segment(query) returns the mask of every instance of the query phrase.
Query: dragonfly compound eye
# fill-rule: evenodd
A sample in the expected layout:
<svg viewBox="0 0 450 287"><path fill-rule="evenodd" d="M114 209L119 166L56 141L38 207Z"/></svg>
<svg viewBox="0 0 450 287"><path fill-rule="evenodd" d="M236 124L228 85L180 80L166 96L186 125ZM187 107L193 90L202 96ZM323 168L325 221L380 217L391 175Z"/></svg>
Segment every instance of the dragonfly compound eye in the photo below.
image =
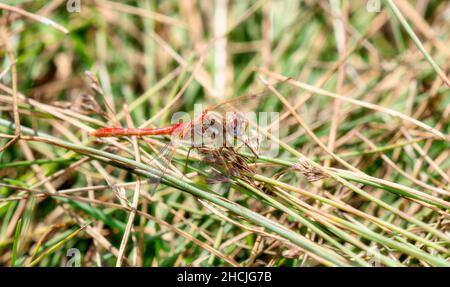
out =
<svg viewBox="0 0 450 287"><path fill-rule="evenodd" d="M244 131L244 120L240 114L234 114L232 118L231 119L227 121L227 126L226 126L228 134L234 137L238 137L243 135Z"/></svg>

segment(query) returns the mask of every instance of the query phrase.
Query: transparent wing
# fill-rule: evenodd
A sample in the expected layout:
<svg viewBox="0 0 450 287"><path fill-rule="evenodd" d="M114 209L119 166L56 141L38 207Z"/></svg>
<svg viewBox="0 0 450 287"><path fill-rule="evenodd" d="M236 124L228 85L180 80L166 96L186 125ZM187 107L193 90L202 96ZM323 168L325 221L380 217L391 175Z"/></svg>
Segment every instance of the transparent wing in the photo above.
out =
<svg viewBox="0 0 450 287"><path fill-rule="evenodd" d="M168 171L168 166L169 166L174 154L174 149L173 145L169 142L163 147L159 151L156 155L146 162L146 164L151 165L156 172L154 177L149 177L149 182L153 183L150 191L150 194L152 197L159 186L165 173L169 172Z"/></svg>

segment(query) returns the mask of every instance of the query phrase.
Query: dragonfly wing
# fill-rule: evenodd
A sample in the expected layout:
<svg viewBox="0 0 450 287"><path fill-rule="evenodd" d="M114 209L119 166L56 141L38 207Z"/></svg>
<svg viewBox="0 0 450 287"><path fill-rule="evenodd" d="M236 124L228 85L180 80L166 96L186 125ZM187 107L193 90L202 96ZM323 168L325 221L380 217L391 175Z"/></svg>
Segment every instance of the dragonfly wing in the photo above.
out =
<svg viewBox="0 0 450 287"><path fill-rule="evenodd" d="M153 157L147 164L152 164L152 166L156 171L154 177L149 177L149 181L153 184L150 191L150 195L153 196L153 195L159 186L161 182L162 178L167 171L169 165L172 160L174 154L174 150L169 142L158 152L158 154Z"/></svg>

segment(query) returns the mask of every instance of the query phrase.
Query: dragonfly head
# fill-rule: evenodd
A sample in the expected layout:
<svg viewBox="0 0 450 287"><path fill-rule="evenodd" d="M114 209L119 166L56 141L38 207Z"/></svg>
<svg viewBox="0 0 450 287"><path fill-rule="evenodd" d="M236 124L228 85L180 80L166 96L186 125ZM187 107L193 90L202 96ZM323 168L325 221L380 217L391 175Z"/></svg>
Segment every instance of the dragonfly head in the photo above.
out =
<svg viewBox="0 0 450 287"><path fill-rule="evenodd" d="M243 135L245 130L247 121L246 120L242 113L237 112L233 112L231 113L227 113L226 120L226 130L227 134L232 136L235 137L239 137Z"/></svg>

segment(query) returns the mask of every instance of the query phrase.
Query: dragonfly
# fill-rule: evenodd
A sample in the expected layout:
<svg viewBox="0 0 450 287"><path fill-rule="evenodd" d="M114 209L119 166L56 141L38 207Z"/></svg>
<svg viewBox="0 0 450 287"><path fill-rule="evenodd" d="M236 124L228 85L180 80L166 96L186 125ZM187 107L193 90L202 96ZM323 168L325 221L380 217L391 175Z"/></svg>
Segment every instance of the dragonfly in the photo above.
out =
<svg viewBox="0 0 450 287"><path fill-rule="evenodd" d="M222 171L223 172L214 172L216 176L209 180L210 183L217 182L227 182L233 176L240 176L248 181L250 180L245 174L253 171L249 164L252 160L248 157L238 152L241 148L246 147L257 159L258 155L258 136L255 137L256 132L250 129L250 125L243 113L234 111L232 112L228 111L225 116L215 110L219 108L236 101L256 96L259 94L254 94L235 98L204 109L197 117L190 121L177 123L163 127L135 128L109 127L97 129L92 132L91 136L98 138L111 137L127 137L134 136L138 137L151 136L162 136L166 135L171 137L171 141L163 147L156 156L151 159L149 163L156 159L159 164L155 167L158 171L156 182L157 183L149 194L153 195L159 185L162 177L166 173L177 147L181 145L188 147L188 159L190 151L195 149L205 162Z"/></svg>

